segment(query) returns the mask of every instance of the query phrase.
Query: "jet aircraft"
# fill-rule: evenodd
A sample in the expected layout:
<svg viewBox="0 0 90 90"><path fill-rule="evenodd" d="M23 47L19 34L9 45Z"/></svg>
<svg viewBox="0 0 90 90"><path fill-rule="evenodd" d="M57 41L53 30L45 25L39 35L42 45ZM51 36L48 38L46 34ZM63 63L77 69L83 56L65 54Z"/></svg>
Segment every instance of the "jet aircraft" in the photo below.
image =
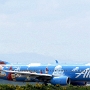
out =
<svg viewBox="0 0 90 90"><path fill-rule="evenodd" d="M62 85L66 85L70 84L75 85L86 85L88 81L89 83L90 79L90 66L80 65L61 65L57 64L53 65L43 65L39 64L35 65L37 64L34 64L30 65L6 65L2 66L2 70L0 69L1 70L0 77L2 79L13 81L31 82L33 81L38 82L43 82L45 84L50 83L54 85L58 84Z"/></svg>

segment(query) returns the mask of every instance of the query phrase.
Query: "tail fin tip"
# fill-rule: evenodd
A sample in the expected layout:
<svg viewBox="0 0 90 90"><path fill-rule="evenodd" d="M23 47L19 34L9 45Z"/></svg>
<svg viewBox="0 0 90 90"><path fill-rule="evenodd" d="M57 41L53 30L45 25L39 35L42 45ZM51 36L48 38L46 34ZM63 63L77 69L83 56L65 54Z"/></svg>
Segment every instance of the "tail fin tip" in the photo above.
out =
<svg viewBox="0 0 90 90"><path fill-rule="evenodd" d="M56 61L56 64L58 64L58 60L54 60Z"/></svg>

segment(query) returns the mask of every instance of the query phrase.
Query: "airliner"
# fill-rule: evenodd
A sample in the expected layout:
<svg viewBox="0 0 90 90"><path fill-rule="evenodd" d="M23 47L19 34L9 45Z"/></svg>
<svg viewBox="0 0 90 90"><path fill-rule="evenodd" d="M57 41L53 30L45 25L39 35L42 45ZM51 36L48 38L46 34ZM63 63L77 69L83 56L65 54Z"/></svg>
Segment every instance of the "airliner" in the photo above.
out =
<svg viewBox="0 0 90 90"><path fill-rule="evenodd" d="M37 82L41 82L45 84L46 86L49 82L50 83L54 85L58 84L63 85L70 85L68 84L77 85L86 85L88 81L89 83L90 79L90 66L86 65L59 65L61 64L50 65L32 64L32 65L30 64L28 65L6 65L2 66L2 68L0 67L1 72L0 74L0 78L3 79L13 81L32 82L32 81Z"/></svg>

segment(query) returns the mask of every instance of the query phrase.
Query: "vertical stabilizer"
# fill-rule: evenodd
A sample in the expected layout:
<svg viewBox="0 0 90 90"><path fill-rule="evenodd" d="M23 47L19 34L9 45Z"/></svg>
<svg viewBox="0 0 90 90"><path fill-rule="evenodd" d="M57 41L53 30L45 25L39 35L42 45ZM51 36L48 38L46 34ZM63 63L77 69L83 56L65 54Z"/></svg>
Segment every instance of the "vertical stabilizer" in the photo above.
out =
<svg viewBox="0 0 90 90"><path fill-rule="evenodd" d="M9 64L11 63L1 60L0 61L0 65L4 65Z"/></svg>
<svg viewBox="0 0 90 90"><path fill-rule="evenodd" d="M56 61L56 64L58 64L58 60L54 60Z"/></svg>

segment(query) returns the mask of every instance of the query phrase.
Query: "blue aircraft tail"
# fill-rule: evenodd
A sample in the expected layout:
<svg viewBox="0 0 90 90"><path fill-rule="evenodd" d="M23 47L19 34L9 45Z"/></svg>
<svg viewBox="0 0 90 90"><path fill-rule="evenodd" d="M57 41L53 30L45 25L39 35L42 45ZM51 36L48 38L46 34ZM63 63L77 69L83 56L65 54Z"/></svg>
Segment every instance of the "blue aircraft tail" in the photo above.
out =
<svg viewBox="0 0 90 90"><path fill-rule="evenodd" d="M56 64L58 64L58 60L54 60L56 61Z"/></svg>

